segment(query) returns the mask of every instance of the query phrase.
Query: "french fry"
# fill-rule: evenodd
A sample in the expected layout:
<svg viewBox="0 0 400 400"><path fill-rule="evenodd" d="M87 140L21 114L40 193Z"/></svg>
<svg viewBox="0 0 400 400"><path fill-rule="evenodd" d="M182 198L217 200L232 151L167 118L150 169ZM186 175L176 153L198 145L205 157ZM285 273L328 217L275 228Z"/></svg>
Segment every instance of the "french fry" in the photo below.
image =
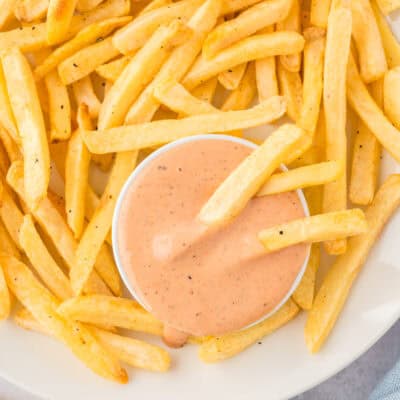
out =
<svg viewBox="0 0 400 400"><path fill-rule="evenodd" d="M295 122L299 120L301 111L303 107L302 104L303 89L300 74L297 72L293 72L289 71L279 62L277 66L277 73L279 84L280 90L280 94L284 97L287 104L287 113L290 118Z"/></svg>
<svg viewBox="0 0 400 400"><path fill-rule="evenodd" d="M112 45L112 36L82 49L63 61L58 66L58 71L60 78L64 85L70 84L88 75L96 69L95 68L116 57L121 53Z"/></svg>
<svg viewBox="0 0 400 400"><path fill-rule="evenodd" d="M17 0L15 6L14 12L17 19L22 22L33 22L42 19L46 15L49 3L49 0Z"/></svg>
<svg viewBox="0 0 400 400"><path fill-rule="evenodd" d="M293 319L299 313L299 308L290 298L282 307L271 316L263 321L247 329L236 332L230 333L217 337L213 337L203 342L199 349L199 356L202 361L209 363L221 361L236 355L264 337L272 333Z"/></svg>
<svg viewBox="0 0 400 400"><path fill-rule="evenodd" d="M284 20L278 22L276 27L277 31L290 31L301 32L301 0L292 0L291 3L290 11ZM296 53L298 54L284 55L279 57L280 61L284 68L291 72L299 72L301 67L301 53Z"/></svg>
<svg viewBox="0 0 400 400"><path fill-rule="evenodd" d="M10 296L4 275L3 270L1 264L0 266L0 321L8 318L9 315L11 310L11 301Z"/></svg>
<svg viewBox="0 0 400 400"><path fill-rule="evenodd" d="M201 133L224 132L256 126L268 123L279 118L285 111L285 101L280 97L274 97L265 102L250 109L243 111L233 111L222 114L220 112L212 114L192 116L178 120L163 120L140 124L124 126L98 131L83 131L83 137L90 151L94 153L122 152L127 151L138 150L144 148L151 147L170 142L179 138Z"/></svg>
<svg viewBox="0 0 400 400"><path fill-rule="evenodd" d="M4 50L1 57L9 96L11 105L16 121L22 144L24 161L25 188L28 202L34 204L46 195L49 179L50 163L46 132L42 113L32 72L26 59L17 48Z"/></svg>
<svg viewBox="0 0 400 400"><path fill-rule="evenodd" d="M130 299L96 295L91 295L72 298L66 301L59 306L58 311L61 315L67 318L96 325L110 324L114 326L136 331L148 333L161 336L163 327L161 323L153 315L146 311L136 302Z"/></svg>
<svg viewBox="0 0 400 400"><path fill-rule="evenodd" d="M115 29L124 25L130 21L132 17L126 16L122 17L109 18L99 22L96 22L79 31L75 37L58 47L35 68L34 72L36 80L38 80L42 78L61 63L86 46L90 45L98 40L105 37Z"/></svg>
<svg viewBox="0 0 400 400"><path fill-rule="evenodd" d="M185 24L202 2L201 0L184 0L154 10L141 15L115 34L113 38L113 45L123 54L128 55L143 46L151 35L155 32L158 27L169 23L178 17Z"/></svg>
<svg viewBox="0 0 400 400"><path fill-rule="evenodd" d="M387 15L388 14L400 8L400 1L398 0L376 0L378 5L383 13Z"/></svg>
<svg viewBox="0 0 400 400"><path fill-rule="evenodd" d="M50 123L50 138L52 141L59 140L65 140L69 138L71 134L71 109L69 97L67 89L61 81L56 71L52 71L46 75L44 81L47 89L49 110L48 111Z"/></svg>
<svg viewBox="0 0 400 400"><path fill-rule="evenodd" d="M68 279L49 253L46 247L35 228L31 215L26 215L20 228L19 235L19 239L21 246L38 275L47 287L55 294L58 299L64 300L72 296L72 290Z"/></svg>
<svg viewBox="0 0 400 400"><path fill-rule="evenodd" d="M97 118L101 105L99 100L94 90L92 82L89 75L75 82L72 85L73 93L77 104L81 104L83 103L87 105L89 109L90 117L93 118Z"/></svg>
<svg viewBox="0 0 400 400"><path fill-rule="evenodd" d="M337 161L329 161L310 165L275 174L271 176L258 192L256 196L262 196L291 191L312 186L323 185L333 181L344 173L342 164Z"/></svg>
<svg viewBox="0 0 400 400"><path fill-rule="evenodd" d="M189 90L221 72L246 62L277 55L294 54L303 50L304 44L304 40L302 36L295 32L283 32L255 35L241 41L226 49L219 52L216 56L209 60L201 58L195 64L184 79L183 83Z"/></svg>
<svg viewBox="0 0 400 400"><path fill-rule="evenodd" d="M391 215L396 209L400 203L400 175L391 175L385 182L378 191L372 203L365 212L367 221L369 228L367 232L362 235L351 238L348 245L348 251L337 259L328 271L318 292L312 308L309 312L305 328L305 337L307 346L312 353L317 352L326 340L334 326L345 303L352 285L366 260L367 256L374 244L377 240L385 224Z"/></svg>
<svg viewBox="0 0 400 400"><path fill-rule="evenodd" d="M312 27L307 29L304 33L306 40L303 56L303 84L302 105L298 122L299 126L311 134L314 134L317 126L323 90L323 71L325 44L325 31L319 28Z"/></svg>
<svg viewBox="0 0 400 400"><path fill-rule="evenodd" d="M7 131L11 136L16 143L20 144L21 140L19 136L14 116L11 107L10 101L7 90L6 81L4 75L3 68L0 64L0 123Z"/></svg>
<svg viewBox="0 0 400 400"><path fill-rule="evenodd" d="M127 56L123 56L106 64L98 66L95 70L97 74L108 81L114 83L131 60L131 57Z"/></svg>
<svg viewBox="0 0 400 400"><path fill-rule="evenodd" d="M77 0L76 6L76 10L77 10L80 12L84 12L89 11L97 7L103 0Z"/></svg>
<svg viewBox="0 0 400 400"><path fill-rule="evenodd" d="M364 82L369 83L377 80L384 75L388 67L380 34L376 20L369 0L351 1L352 19L352 34L357 48L360 68L360 73Z"/></svg>
<svg viewBox="0 0 400 400"><path fill-rule="evenodd" d="M266 229L259 232L258 237L267 253L274 252L299 243L312 243L340 239L361 234L367 232L368 226L364 214L360 209L348 210L333 212L307 217L295 220Z"/></svg>
<svg viewBox="0 0 400 400"><path fill-rule="evenodd" d="M399 130L394 127L381 110L372 98L367 89L360 76L355 62L352 56L350 58L347 70L347 97L350 105L356 112L368 128L372 132L382 145L396 160L400 161L400 146L398 140L400 134Z"/></svg>
<svg viewBox="0 0 400 400"><path fill-rule="evenodd" d="M302 130L294 125L287 124L280 127L265 140L264 143L255 150L239 164L239 165L221 184L211 196L199 212L199 220L208 225L220 225L227 222L238 214L244 208L251 197L256 194L262 185L276 169L298 145L298 143L304 134Z"/></svg>
<svg viewBox="0 0 400 400"><path fill-rule="evenodd" d="M384 86L383 90L384 96L384 111L387 116L397 129L400 129L400 108L399 110L400 101L397 96L400 85L400 67L395 67L397 68L392 69L385 74L384 81Z"/></svg>
<svg viewBox="0 0 400 400"><path fill-rule="evenodd" d="M180 46L173 51L168 59L164 64L157 75L142 93L131 107L125 119L125 123L132 124L151 121L161 104L153 97L154 88L166 80L170 79L174 79L179 83L193 63L200 52L205 37L210 30L216 25L219 14L220 14L221 4L221 0L207 0L193 15L187 24L188 27L197 33Z"/></svg>
<svg viewBox="0 0 400 400"><path fill-rule="evenodd" d="M92 332L102 345L121 361L131 366L157 372L164 372L168 370L171 362L169 354L165 350L161 348L133 338L112 333L95 327L91 327ZM14 315L14 320L16 324L24 329L51 335L43 326L38 323L26 309L22 309Z"/></svg>
<svg viewBox="0 0 400 400"><path fill-rule="evenodd" d="M128 378L125 370L120 367L118 361L101 346L89 330L80 323L74 322L60 316L56 310L59 303L54 296L44 288L34 276L27 266L11 256L1 255L0 259L9 288L21 303L27 308L34 318L57 338L71 349L73 353L91 369L101 376L122 383L126 383Z"/></svg>
<svg viewBox="0 0 400 400"><path fill-rule="evenodd" d="M193 88L192 94L200 100L202 100L209 103L212 103L217 86L218 82L217 78L211 78L211 79L200 85L194 89Z"/></svg>
<svg viewBox="0 0 400 400"><path fill-rule="evenodd" d="M85 104L81 104L78 109L78 124L79 128L74 132L68 144L68 147L65 164L65 204L67 212L67 218L68 224L73 232L76 239L79 239L82 233L84 223L85 211L85 200L87 196L88 179L90 162L90 154L80 135L80 130L91 128L92 126L89 114L88 108Z"/></svg>
<svg viewBox="0 0 400 400"><path fill-rule="evenodd" d="M318 26L316 27L326 28L328 24L328 17L331 6L331 0L312 0L311 3L310 15L310 19L311 25Z"/></svg>
<svg viewBox="0 0 400 400"><path fill-rule="evenodd" d="M218 25L207 37L203 45L203 56L208 60L216 55L222 50L266 27L282 20L286 18L289 12L292 2L288 0L267 0L259 3L246 10L237 17Z"/></svg>
<svg viewBox="0 0 400 400"><path fill-rule="evenodd" d="M221 72L218 76L218 80L219 82L225 89L230 90L235 90L239 85L243 77L247 67L247 63L244 63L225 71Z"/></svg>
<svg viewBox="0 0 400 400"><path fill-rule="evenodd" d="M346 133L346 69L350 48L352 20L352 15L350 10L340 6L338 9L332 9L329 15L326 45L324 71L324 84L323 93L324 111L326 127L326 158L328 161L333 160L342 160L346 163L347 142ZM346 173L343 176L335 182L330 183L324 186L323 207L323 212L329 212L347 209L347 184ZM325 249L330 254L343 254L346 250L346 242L344 239L339 241L325 243Z"/></svg>
<svg viewBox="0 0 400 400"><path fill-rule="evenodd" d="M177 21L173 21L169 26L161 26L141 50L132 58L110 90L104 100L100 109L98 125L100 129L110 128L118 125L122 123L132 103L134 102L145 86L157 73L163 63L172 50L177 39L178 41L185 33L182 24Z"/></svg>
<svg viewBox="0 0 400 400"><path fill-rule="evenodd" d="M180 84L175 81L171 80L161 85L157 86L154 91L154 95L159 102L165 105L170 109L185 116L190 115L217 113L220 111L208 102L199 99L193 96Z"/></svg>
<svg viewBox="0 0 400 400"><path fill-rule="evenodd" d="M0 6L1 4L0 11L0 29L2 29L6 26L11 22L12 22L15 17L14 12L17 2L17 0L2 0Z"/></svg>

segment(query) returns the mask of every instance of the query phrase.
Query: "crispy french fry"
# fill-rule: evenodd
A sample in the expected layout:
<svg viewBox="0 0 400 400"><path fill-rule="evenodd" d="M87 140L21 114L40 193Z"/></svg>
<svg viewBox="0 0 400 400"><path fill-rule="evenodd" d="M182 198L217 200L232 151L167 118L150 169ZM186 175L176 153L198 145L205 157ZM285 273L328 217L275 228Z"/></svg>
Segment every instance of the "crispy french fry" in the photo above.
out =
<svg viewBox="0 0 400 400"><path fill-rule="evenodd" d="M384 86L383 90L384 96L384 111L387 116L397 129L400 129L400 111L399 107L400 105L400 101L398 98L398 91L400 87L400 66L390 70L385 74L384 81Z"/></svg>
<svg viewBox="0 0 400 400"><path fill-rule="evenodd" d="M136 150L170 142L179 138L201 133L224 132L256 126L268 123L279 118L285 111L285 101L280 97L274 97L265 102L250 109L243 111L233 111L222 114L220 112L212 114L193 116L177 120L164 120L134 125L123 126L100 131L87 131L83 132L83 137L90 151L94 153L120 152Z"/></svg>
<svg viewBox="0 0 400 400"><path fill-rule="evenodd" d="M316 129L319 115L323 88L323 69L325 45L325 31L320 28L313 27L307 29L304 33L306 40L303 57L303 83L302 106L299 117L298 125L313 135Z"/></svg>
<svg viewBox="0 0 400 400"><path fill-rule="evenodd" d="M16 143L20 144L21 140L19 136L14 116L11 107L9 96L7 90L6 81L4 75L3 68L0 64L0 123L7 131L11 136Z"/></svg>
<svg viewBox="0 0 400 400"><path fill-rule="evenodd" d="M247 67L247 63L244 63L232 68L222 72L218 75L218 80L219 82L225 89L230 90L235 90L239 85L243 77Z"/></svg>
<svg viewBox="0 0 400 400"><path fill-rule="evenodd" d="M383 13L387 15L388 14L400 8L400 1L398 0L376 0L378 5Z"/></svg>
<svg viewBox="0 0 400 400"><path fill-rule="evenodd" d="M290 2L291 4L290 10L285 19L277 23L277 31L290 31L301 32L301 0L293 0ZM284 55L279 57L281 63L288 71L295 72L299 72L301 67L301 53L296 53L298 54Z"/></svg>
<svg viewBox="0 0 400 400"><path fill-rule="evenodd" d="M76 6L76 10L77 10L80 12L84 12L89 11L97 7L103 0L77 0Z"/></svg>
<svg viewBox="0 0 400 400"><path fill-rule="evenodd" d="M4 50L1 57L9 96L11 105L16 121L22 144L24 161L24 171L25 180L24 184L28 202L35 204L46 195L49 179L50 163L46 132L42 113L32 72L26 59L17 48Z"/></svg>
<svg viewBox="0 0 400 400"><path fill-rule="evenodd" d="M217 78L211 78L211 79L202 84L195 88L192 92L192 94L200 100L202 100L209 103L212 103L217 86L218 82Z"/></svg>
<svg viewBox="0 0 400 400"><path fill-rule="evenodd" d="M256 196L261 196L285 192L307 187L321 185L331 182L338 178L340 175L344 173L342 164L337 161L329 161L310 165L275 174L271 176L258 192Z"/></svg>
<svg viewBox="0 0 400 400"><path fill-rule="evenodd" d="M299 313L299 308L290 298L282 307L271 316L263 321L247 329L217 337L213 337L203 342L199 349L199 356L202 361L209 363L221 361L236 355L264 337L270 334L284 325L294 318Z"/></svg>
<svg viewBox="0 0 400 400"><path fill-rule="evenodd" d="M262 243L266 252L273 252L300 243L312 243L340 239L361 234L367 232L368 226L364 214L360 209L348 210L333 212L302 218L269 228L259 232L258 237Z"/></svg>
<svg viewBox="0 0 400 400"><path fill-rule="evenodd" d="M388 67L380 34L376 20L369 0L359 0L351 2L352 18L352 34L357 48L360 68L360 73L365 83L369 83L377 80L384 75Z"/></svg>
<svg viewBox="0 0 400 400"><path fill-rule="evenodd" d="M34 318L58 339L69 347L76 356L95 372L101 376L122 383L126 383L128 378L125 370L120 367L118 361L101 346L89 330L80 323L74 322L60 316L56 310L58 302L54 296L42 286L32 273L27 266L20 262L12 256L1 255L0 259L9 288L21 303L27 308Z"/></svg>
<svg viewBox="0 0 400 400"><path fill-rule="evenodd" d="M101 105L99 100L94 90L92 82L89 76L87 76L75 82L72 85L74 96L77 104L81 104L83 103L87 105L89 109L90 117L93 118L97 118Z"/></svg>
<svg viewBox="0 0 400 400"><path fill-rule="evenodd" d="M176 42L185 34L185 30L180 22L176 20L172 22L169 26L161 26L141 50L135 55L124 69L121 74L108 93L103 102L100 109L98 125L100 129L110 128L118 125L122 123L130 107L145 86L154 77L165 60L172 50Z"/></svg>
<svg viewBox="0 0 400 400"><path fill-rule="evenodd" d="M290 118L295 122L299 120L302 107L302 99L303 91L301 79L299 72L293 72L289 71L279 62L277 66L277 73L279 84L280 89L280 93L285 99L287 103L287 113Z"/></svg>
<svg viewBox="0 0 400 400"><path fill-rule="evenodd" d="M64 85L70 84L88 75L96 69L95 68L116 57L121 53L112 45L112 36L82 49L63 61L58 66L58 71L60 78Z"/></svg>
<svg viewBox="0 0 400 400"><path fill-rule="evenodd" d="M71 319L92 324L111 324L114 326L136 331L148 333L160 336L162 333L163 326L153 315L146 311L136 302L129 299L106 296L94 295L89 296L83 296L70 299L61 304L58 311L61 315Z"/></svg>
<svg viewBox="0 0 400 400"><path fill-rule="evenodd" d="M85 200L87 196L88 179L90 162L90 154L86 146L81 137L80 132L81 129L90 129L92 126L89 114L88 108L85 104L81 104L78 109L78 123L79 127L73 134L68 144L68 147L65 164L65 204L67 212L67 218L68 224L73 232L76 239L79 239L83 230L85 211Z"/></svg>
<svg viewBox="0 0 400 400"><path fill-rule="evenodd" d="M286 18L290 9L292 1L286 0L265 0L251 7L242 13L237 17L223 23L216 27L207 37L203 46L203 55L207 60L217 55L218 52L266 27L282 20Z"/></svg>
<svg viewBox="0 0 400 400"><path fill-rule="evenodd" d="M347 142L346 133L346 68L350 49L352 18L351 10L340 6L338 9L332 9L329 15L325 56L324 75L324 87L323 91L324 109L326 128L326 160L342 160L346 163ZM324 189L323 212L329 212L347 209L347 184L346 173L336 181L325 185ZM325 249L330 254L343 254L346 250L346 240L325 243Z"/></svg>
<svg viewBox="0 0 400 400"><path fill-rule="evenodd" d="M20 228L19 235L19 239L21 246L38 275L47 287L55 294L58 299L64 300L72 296L72 292L69 280L51 256L39 235L35 227L31 215L26 215Z"/></svg>
<svg viewBox="0 0 400 400"><path fill-rule="evenodd" d="M113 38L113 45L122 53L128 55L143 46L158 27L169 23L178 17L185 24L202 2L201 0L184 0L154 10L141 15L115 34Z"/></svg>
<svg viewBox="0 0 400 400"><path fill-rule="evenodd" d="M71 134L71 109L69 97L67 89L61 81L56 71L52 71L46 75L44 81L47 89L49 110L48 111L50 123L50 138L52 141L57 140L65 140L69 138Z"/></svg>
<svg viewBox="0 0 400 400"><path fill-rule="evenodd" d="M5 319L9 316L11 309L11 301L10 296L4 275L3 270L1 264L0 266L0 321Z"/></svg>
<svg viewBox="0 0 400 400"><path fill-rule="evenodd" d="M220 111L209 103L210 102L203 101L193 96L180 84L173 80L170 80L156 87L154 91L154 95L159 102L165 105L170 109L178 113L186 116L189 115L216 113Z"/></svg>
<svg viewBox="0 0 400 400"><path fill-rule="evenodd" d="M344 255L340 256L330 268L318 292L313 306L309 313L305 328L305 337L307 346L312 353L317 352L321 347L327 338L333 328L338 317L345 303L352 285L366 260L368 254L371 249L378 238L385 224L391 215L396 209L400 203L400 175L391 175L385 182L378 191L372 203L366 210L366 217L369 228L367 232L362 235L349 239L348 251Z"/></svg>
<svg viewBox="0 0 400 400"><path fill-rule="evenodd" d="M220 225L227 222L238 214L246 205L248 201L253 195L257 193L261 186L276 169L298 145L298 143L304 134L302 130L294 125L287 124L280 127L265 140L264 143L255 150L239 164L239 165L222 183L212 195L200 211L199 218L202 222L208 225Z"/></svg>
<svg viewBox="0 0 400 400"><path fill-rule="evenodd" d="M297 53L303 50L304 44L304 40L302 36L295 32L283 32L255 35L241 41L226 49L219 52L216 56L209 60L200 57L185 78L183 82L186 87L190 89L218 74L223 71L252 60L263 59L267 57L278 55L293 54Z"/></svg>
<svg viewBox="0 0 400 400"><path fill-rule="evenodd" d="M328 24L328 17L331 5L331 0L311 0L310 20L311 24L318 27L326 28Z"/></svg>
<svg viewBox="0 0 400 400"><path fill-rule="evenodd" d="M114 83L131 60L131 57L127 56L123 56L106 64L98 66L95 70L97 74L108 81Z"/></svg>
<svg viewBox="0 0 400 400"><path fill-rule="evenodd" d="M399 130L394 127L383 113L371 96L368 91L360 76L354 58L350 57L347 70L347 97L350 104L368 128L372 132L382 145L396 160L400 160L400 147L398 139L400 134Z"/></svg>
<svg viewBox="0 0 400 400"><path fill-rule="evenodd" d="M31 22L39 20L46 15L49 3L49 0L17 0L15 6L14 12L17 19L22 22Z"/></svg>

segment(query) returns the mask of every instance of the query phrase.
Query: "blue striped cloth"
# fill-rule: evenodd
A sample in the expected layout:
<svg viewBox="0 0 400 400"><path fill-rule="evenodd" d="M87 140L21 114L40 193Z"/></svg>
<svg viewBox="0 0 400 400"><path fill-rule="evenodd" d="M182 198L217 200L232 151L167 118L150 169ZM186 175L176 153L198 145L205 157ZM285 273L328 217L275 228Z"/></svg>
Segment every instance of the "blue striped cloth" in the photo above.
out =
<svg viewBox="0 0 400 400"><path fill-rule="evenodd" d="M388 372L382 381L375 389L371 395L370 394L369 400L400 400L400 361L398 361L391 371Z"/></svg>

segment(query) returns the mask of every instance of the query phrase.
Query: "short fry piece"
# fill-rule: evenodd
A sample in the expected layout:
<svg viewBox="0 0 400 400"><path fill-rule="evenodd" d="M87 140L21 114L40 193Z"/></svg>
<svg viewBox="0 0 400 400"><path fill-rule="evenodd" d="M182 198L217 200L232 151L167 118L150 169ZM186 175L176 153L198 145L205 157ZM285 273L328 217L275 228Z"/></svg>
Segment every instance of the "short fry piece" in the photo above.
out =
<svg viewBox="0 0 400 400"><path fill-rule="evenodd" d="M290 170L272 175L262 187L257 194L257 196L261 196L285 192L307 187L326 184L335 180L342 174L344 173L342 164L337 161L329 161L327 162L319 163Z"/></svg>
<svg viewBox="0 0 400 400"><path fill-rule="evenodd" d="M47 287L56 295L58 299L64 300L72 296L72 292L69 280L51 256L35 228L31 215L26 215L20 228L19 237L21 246L39 276Z"/></svg>
<svg viewBox="0 0 400 400"><path fill-rule="evenodd" d="M364 213L359 209L353 209L322 214L295 220L262 231L258 234L258 238L262 243L266 252L273 252L292 245L300 243L312 243L340 239L361 234L366 232L368 228Z"/></svg>
<svg viewBox="0 0 400 400"><path fill-rule="evenodd" d="M313 306L309 313L305 328L305 337L307 346L312 353L317 352L321 347L327 338L333 328L338 317L345 303L352 285L366 260L369 252L392 213L396 210L400 203L400 175L391 175L384 183L378 191L372 203L367 209L365 213L369 228L367 232L359 236L350 239L348 245L348 250L344 255L340 256L330 268L317 295Z"/></svg>
<svg viewBox="0 0 400 400"><path fill-rule="evenodd" d="M244 64L240 64L237 66L231 69L221 72L218 76L218 80L219 82L225 89L230 90L235 90L239 85L241 81L246 70L247 65L245 62Z"/></svg>
<svg viewBox="0 0 400 400"><path fill-rule="evenodd" d="M26 59L17 48L12 48L4 51L1 58L2 60L11 105L16 121L19 133L22 143L24 162L24 182L27 198L31 204L35 204L46 195L50 176L50 161L45 126L37 92L31 69Z"/></svg>
<svg viewBox="0 0 400 400"><path fill-rule="evenodd" d="M47 12L46 25L47 40L50 45L52 45L62 41L67 37L68 32L74 12L77 0L50 0Z"/></svg>
<svg viewBox="0 0 400 400"><path fill-rule="evenodd" d="M130 61L131 57L127 56L123 56L106 64L98 66L95 70L97 74L108 81L113 83L116 81Z"/></svg>
<svg viewBox="0 0 400 400"><path fill-rule="evenodd" d="M163 120L134 125L123 126L106 130L98 131L87 131L83 132L83 137L89 149L93 153L99 153L120 152L136 150L170 142L179 138L201 133L222 132L230 131L238 129L242 129L267 123L277 119L285 112L285 103L281 97L274 97L269 100L248 110L227 112L224 115L219 112L214 114L201 115L189 117L178 120Z"/></svg>
<svg viewBox="0 0 400 400"><path fill-rule="evenodd" d="M10 289L21 303L28 309L35 319L57 338L71 349L73 353L91 369L101 376L122 383L126 383L128 378L125 370L121 368L117 360L102 347L88 329L79 323L71 321L60 316L56 310L58 303L54 296L43 287L30 271L27 266L11 256L1 255L0 260L8 284Z"/></svg>
<svg viewBox="0 0 400 400"><path fill-rule="evenodd" d="M263 321L251 327L244 330L228 334L218 337L213 337L204 341L201 345L199 351L199 356L202 361L209 363L221 361L236 355L264 337L270 334L293 319L299 313L299 308L290 298L280 309L271 316Z"/></svg>
<svg viewBox="0 0 400 400"><path fill-rule="evenodd" d="M99 100L94 90L92 82L89 75L73 83L72 87L75 98L77 104L81 104L83 103L87 105L89 109L90 117L93 118L97 118L101 105Z"/></svg>
<svg viewBox="0 0 400 400"><path fill-rule="evenodd" d="M392 69L385 74L383 91L384 95L384 111L387 116L397 129L400 129L400 100L398 96L399 91L400 87L400 67L395 67L397 68Z"/></svg>
<svg viewBox="0 0 400 400"><path fill-rule="evenodd" d="M161 336L163 327L161 323L153 317L153 315L144 310L139 304L132 300L108 296L92 295L90 296L83 296L70 299L61 304L57 311L62 315L71 319L96 325L101 325L105 324L136 331L148 333Z"/></svg>
<svg viewBox="0 0 400 400"><path fill-rule="evenodd" d="M326 28L328 24L328 17L331 5L331 0L311 0L310 21L312 25L323 28Z"/></svg>
<svg viewBox="0 0 400 400"><path fill-rule="evenodd" d="M304 134L302 130L294 125L286 124L279 128L266 139L263 144L255 150L239 164L239 165L224 181L216 190L200 211L199 218L202 222L208 225L220 225L227 222L238 214L246 205L249 199L259 190L261 186L276 169L298 145L298 143Z"/></svg>

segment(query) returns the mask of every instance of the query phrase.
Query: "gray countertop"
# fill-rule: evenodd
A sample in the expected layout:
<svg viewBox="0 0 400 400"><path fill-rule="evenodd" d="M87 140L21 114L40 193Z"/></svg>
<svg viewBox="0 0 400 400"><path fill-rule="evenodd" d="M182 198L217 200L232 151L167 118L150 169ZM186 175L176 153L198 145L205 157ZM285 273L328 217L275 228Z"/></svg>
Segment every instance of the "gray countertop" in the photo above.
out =
<svg viewBox="0 0 400 400"><path fill-rule="evenodd" d="M298 396L291 400L345 400L349 399L354 400L365 400L375 386L385 374L395 363L400 357L400 322L399 320L382 339L365 354L340 373L311 390ZM0 400L40 400L5 381L0 378Z"/></svg>

